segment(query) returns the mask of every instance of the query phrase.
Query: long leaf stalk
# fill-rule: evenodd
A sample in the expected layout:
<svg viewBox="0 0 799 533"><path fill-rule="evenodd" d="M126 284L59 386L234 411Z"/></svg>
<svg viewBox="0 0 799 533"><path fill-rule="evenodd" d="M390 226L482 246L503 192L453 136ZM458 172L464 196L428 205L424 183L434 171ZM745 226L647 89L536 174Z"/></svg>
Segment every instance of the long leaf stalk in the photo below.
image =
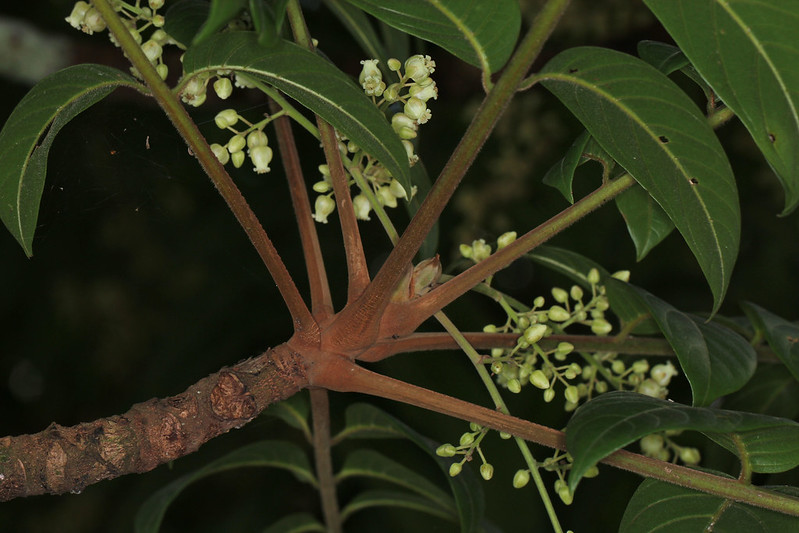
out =
<svg viewBox="0 0 799 533"><path fill-rule="evenodd" d="M254 213L229 175L213 153L205 139L177 97L162 80L129 31L107 0L93 0L94 5L119 43L123 51L150 89L153 96L187 144L239 222L272 276L291 314L297 335L309 340L318 336L318 327L280 256Z"/></svg>
<svg viewBox="0 0 799 533"><path fill-rule="evenodd" d="M328 533L340 533L342 529L342 520L336 494L336 483L332 465L331 449L329 405L328 391L323 389L311 389L310 392L313 429L313 444L317 476L319 481L319 489L323 513Z"/></svg>

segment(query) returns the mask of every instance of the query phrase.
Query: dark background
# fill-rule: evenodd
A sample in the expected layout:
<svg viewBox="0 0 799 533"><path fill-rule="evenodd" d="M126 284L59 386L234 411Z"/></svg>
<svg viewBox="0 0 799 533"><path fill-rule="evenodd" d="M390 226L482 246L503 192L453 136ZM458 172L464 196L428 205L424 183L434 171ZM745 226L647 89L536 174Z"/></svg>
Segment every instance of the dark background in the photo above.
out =
<svg viewBox="0 0 799 533"><path fill-rule="evenodd" d="M271 279L209 181L156 107L130 91L119 90L65 127L53 146L32 259L28 259L5 229L0 234L0 435L38 432L52 422L68 425L126 411L133 403L177 393L205 375L289 339L291 322ZM446 266L457 260L457 244L482 237L490 241L507 230L525 231L567 206L564 200L540 181L581 130L551 96L538 87L515 100L442 219L441 256ZM722 314L739 315L738 301L748 300L795 320L798 279L797 214L778 219L784 201L779 184L740 125L734 122L718 132L735 169L742 200L743 228L740 256ZM11 532L129 531L137 508L152 491L241 445L268 438L299 439L278 420L264 415L239 431L217 438L193 455L145 475L130 476L89 487L80 495L33 497L0 504L0 525ZM289 510L319 513L316 494L281 470L248 469L222 473L189 487L169 510L162 531L258 531ZM708 312L711 294L688 248L675 233L639 264L619 214L611 204L552 241L598 261L611 270L630 268L633 281L684 310ZM641 39L669 40L650 14L638 2L576 0L545 50L541 62L569 45L600 45L632 53ZM432 102L433 120L422 129L420 152L432 177L440 170L481 99L477 71L428 45L438 64L439 101ZM514 446L490 434L483 448L496 469L494 479L484 484L489 518L506 531L529 531L547 522L532 484L525 490L511 489L512 474L524 465ZM66 62L97 62L127 68L105 35L86 37L63 23L73 4L52 0L2 5L0 17L18 30L26 20L49 38L59 37ZM255 175L246 165L233 175L305 292L297 235L282 172L277 163L268 175ZM454 353L400 355L375 367L382 372L475 402L488 401L463 355ZM582 531L613 531L638 478L604 468L599 478L585 481L571 508L559 507L563 526ZM25 70L57 55L53 48L30 48L17 37L2 35L0 53L6 72L1 84L0 121L5 119L30 86ZM309 23L324 52L347 72L357 74L362 56L327 12L309 10ZM354 515L346 531L374 531L377 518L383 531L456 531L452 525L424 516L380 509ZM527 301L565 281L521 261L497 277L496 285ZM378 400L378 404L438 442L456 442L467 424ZM502 317L479 296L469 296L448 311L462 329L477 329ZM512 413L560 428L568 418L558 409L545 409L538 393L527 391L509 399ZM340 304L345 288L336 216L329 225L319 227L335 296ZM445 485L445 480L428 457L407 443L379 441L376 446L384 453ZM368 256L376 268L390 249L376 221L361 225ZM298 136L310 185L323 158L315 140ZM212 121L221 104L211 101L194 114L211 141L226 142ZM599 166L584 165L575 183L578 196L599 184ZM238 91L232 105L256 118L267 109L251 95ZM360 397L332 395L334 429L340 427L343 408ZM343 483L339 497L344 503L368 483ZM334 450L338 465L349 449L376 443L352 442ZM523 2L528 21L539 2Z"/></svg>

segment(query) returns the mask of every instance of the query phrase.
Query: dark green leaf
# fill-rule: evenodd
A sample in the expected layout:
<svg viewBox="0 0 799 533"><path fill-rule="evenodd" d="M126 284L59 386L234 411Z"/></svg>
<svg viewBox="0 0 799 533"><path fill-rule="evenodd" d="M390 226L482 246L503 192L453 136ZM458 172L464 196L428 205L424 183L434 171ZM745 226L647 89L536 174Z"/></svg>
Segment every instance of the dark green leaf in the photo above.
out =
<svg viewBox="0 0 799 533"><path fill-rule="evenodd" d="M752 303L743 303L742 307L749 318L757 328L763 330L766 339L770 347L795 378L799 381L799 325L788 321Z"/></svg>
<svg viewBox="0 0 799 533"><path fill-rule="evenodd" d="M134 525L136 533L154 533L158 531L164 515L171 502L190 484L211 474L242 467L273 467L286 469L291 472L301 481L318 486L305 452L293 443L278 441L262 441L243 447L217 460L190 474L182 476L151 495L140 508L136 516Z"/></svg>
<svg viewBox="0 0 799 533"><path fill-rule="evenodd" d="M654 41L645 40L638 43L637 49L639 57L657 69L665 74L669 74L690 65L688 59L680 49L670 44Z"/></svg>
<svg viewBox="0 0 799 533"><path fill-rule="evenodd" d="M202 42L223 28L231 21L236 18L239 14L247 5L247 0L211 0L210 8L206 19L193 38L191 44L196 45Z"/></svg>
<svg viewBox="0 0 799 533"><path fill-rule="evenodd" d="M306 533L310 532L325 533L327 530L318 520L308 513L298 513L286 516L273 524L269 527L262 531L262 533Z"/></svg>
<svg viewBox="0 0 799 533"><path fill-rule="evenodd" d="M372 405L366 404L354 404L347 408L345 415L346 422L345 427L333 440L337 442L345 438L405 438L413 442L436 462L448 482L456 503L462 533L478 532L483 527L484 501L481 484L471 468L465 467L457 477L449 477L449 468L451 461L437 456L435 452L437 445L408 426Z"/></svg>
<svg viewBox="0 0 799 533"><path fill-rule="evenodd" d="M310 412L310 406L308 397L306 393L300 392L283 401L270 405L264 414L275 416L281 419L292 427L299 429L310 439L311 433L308 421Z"/></svg>
<svg viewBox="0 0 799 533"><path fill-rule="evenodd" d="M277 24L272 14L267 8L263 0L249 0L249 10L253 23L254 28L258 36L258 43L262 46L269 47L275 45L279 38Z"/></svg>
<svg viewBox="0 0 799 533"><path fill-rule="evenodd" d="M400 140L380 111L356 84L333 65L321 57L287 41L281 41L273 47L268 49L258 46L256 35L250 32L231 32L213 36L185 53L183 64L187 78L199 73L221 70L231 70L243 73L268 83L287 94L334 126L339 131L380 161L403 186L407 191L411 190L410 173L407 155Z"/></svg>
<svg viewBox="0 0 799 533"><path fill-rule="evenodd" d="M726 409L753 412L791 419L796 419L799 414L799 383L793 375L785 371L784 366L777 364L760 364L753 377L744 387L732 394L725 397L722 406Z"/></svg>
<svg viewBox="0 0 799 533"><path fill-rule="evenodd" d="M492 74L504 65L515 47L521 24L521 17L518 3L514 0L493 0L489 2L481 0L406 0L390 3L380 0L348 0L349 2L399 30L439 45L459 58Z"/></svg>
<svg viewBox="0 0 799 533"><path fill-rule="evenodd" d="M115 69L101 65L83 64L57 72L41 81L21 100L7 120L0 134L0 218L6 227L20 244L27 255L32 256L32 245L46 174L49 149L61 128L80 113L99 101L121 85L140 89L141 85L131 77Z"/></svg>
<svg viewBox="0 0 799 533"><path fill-rule="evenodd" d="M541 72L542 83L559 98L584 125L601 146L643 186L671 218L696 257L713 292L715 312L721 304L728 285L739 244L740 216L736 186L729 163L716 136L694 103L666 76L638 58L607 49L582 47L569 49L553 58Z"/></svg>
<svg viewBox="0 0 799 533"><path fill-rule="evenodd" d="M456 519L456 511L454 502L450 496L424 477L375 451L367 449L361 449L353 452L348 455L343 465L336 475L336 480L340 481L352 477L366 477L381 480L392 483L416 493L434 505L445 516L452 520Z"/></svg>
<svg viewBox="0 0 799 533"><path fill-rule="evenodd" d="M566 430L567 447L574 460L569 477L569 486L573 491L586 471L603 458L651 433L672 430L692 430L713 434L714 439L724 445L717 434L734 434L738 444L731 451L753 465L774 466L779 463L784 470L799 465L799 424L790 420L750 413L698 407L691 407L630 392L613 391L599 396L580 407L568 423Z"/></svg>
<svg viewBox="0 0 799 533"><path fill-rule="evenodd" d="M389 72L386 66L386 62L388 58L382 43L373 27L372 23L362 10L350 4L344 0L325 0L325 4L355 39L368 58L381 60L379 65L383 71L384 76L388 76Z"/></svg>
<svg viewBox="0 0 799 533"><path fill-rule="evenodd" d="M674 225L669 217L647 192L641 186L637 185L623 193L616 198L616 204L625 222L636 249L636 258L639 262L657 245L673 231Z"/></svg>
<svg viewBox="0 0 799 533"><path fill-rule="evenodd" d="M698 406L707 405L720 396L738 390L750 379L755 370L757 358L755 351L744 338L731 330L715 323L707 323L683 313L667 303L642 289L634 287L641 301L648 309L679 359L680 365L690 384L693 396L693 404Z"/></svg>
<svg viewBox="0 0 799 533"><path fill-rule="evenodd" d="M590 284L587 279L587 274L591 268L596 268L600 274L600 284L606 286L608 298L613 312L621 321L623 326L633 323L638 324L632 331L637 334L646 334L655 333L660 331L654 321L648 318L650 313L648 309L629 285L614 279L603 267L589 259L572 251L551 246L544 245L538 247L527 256L540 264L564 275L585 288L590 288Z"/></svg>
<svg viewBox="0 0 799 533"><path fill-rule="evenodd" d="M209 2L202 0L179 0L173 4L170 4L165 14L165 23L163 29L167 33L174 39L185 46L189 45L205 22L208 17L209 11Z"/></svg>
<svg viewBox="0 0 799 533"><path fill-rule="evenodd" d="M799 205L799 71L796 66L799 55L799 0L781 0L777 2L753 2L746 0L645 0L648 6L665 27L694 66L724 102L742 121L780 180L786 195L784 215Z"/></svg>
<svg viewBox="0 0 799 533"><path fill-rule="evenodd" d="M575 140L567 151L563 158L551 168L544 177L542 182L557 189L570 203L574 203L574 199L572 187L574 173L581 162L583 158L583 153L591 137L589 132L585 131L579 136Z"/></svg>
<svg viewBox="0 0 799 533"><path fill-rule="evenodd" d="M799 530L799 518L768 510L726 500L719 497L648 478L638 488L629 502L620 526L619 533L680 533L706 531L713 531L719 533L766 533L783 532ZM799 495L799 490L793 487L784 487L783 491L793 495Z"/></svg>
<svg viewBox="0 0 799 533"><path fill-rule="evenodd" d="M360 493L341 510L342 522L358 511L372 507L394 507L422 512L449 521L454 521L455 517L451 514L449 514L428 500L417 496L398 491L380 490L368 490Z"/></svg>

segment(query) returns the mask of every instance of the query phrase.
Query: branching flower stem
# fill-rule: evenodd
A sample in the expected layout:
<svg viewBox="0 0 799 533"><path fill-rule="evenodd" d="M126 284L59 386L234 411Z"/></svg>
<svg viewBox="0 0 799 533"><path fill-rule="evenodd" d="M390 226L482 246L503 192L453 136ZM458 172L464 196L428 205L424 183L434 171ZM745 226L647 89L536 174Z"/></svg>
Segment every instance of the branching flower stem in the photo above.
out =
<svg viewBox="0 0 799 533"><path fill-rule="evenodd" d="M254 213L229 175L213 153L205 139L177 97L163 81L112 7L108 0L93 0L94 4L131 63L139 72L156 100L190 148L242 227L268 269L290 311L296 335L310 340L318 336L318 327L280 256Z"/></svg>
<svg viewBox="0 0 799 533"><path fill-rule="evenodd" d="M489 393L497 410L507 415L510 413L494 381L481 361L481 357L455 325L444 313L439 311L434 316L442 325L473 364L484 386ZM527 444L523 439L516 437L515 441L528 467L551 522L555 533L562 533L562 529L545 485L538 468L538 463L534 458Z"/></svg>

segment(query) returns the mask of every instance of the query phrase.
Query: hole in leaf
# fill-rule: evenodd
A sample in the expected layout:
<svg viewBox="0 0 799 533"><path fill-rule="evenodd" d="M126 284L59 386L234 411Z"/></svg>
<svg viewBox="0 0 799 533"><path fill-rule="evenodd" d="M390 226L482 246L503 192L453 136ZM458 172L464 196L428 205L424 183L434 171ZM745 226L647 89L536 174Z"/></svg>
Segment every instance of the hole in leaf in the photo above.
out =
<svg viewBox="0 0 799 533"><path fill-rule="evenodd" d="M772 143L774 143L776 139L775 135L771 133L769 133L768 136L769 141Z"/></svg>
<svg viewBox="0 0 799 533"><path fill-rule="evenodd" d="M575 68L570 68L568 72L571 74L578 72L579 69Z"/></svg>
<svg viewBox="0 0 799 533"><path fill-rule="evenodd" d="M659 139L660 142L664 144L666 144L670 142L669 138L665 136L660 136Z"/></svg>
<svg viewBox="0 0 799 533"><path fill-rule="evenodd" d="M694 178L690 178L689 181L690 184L693 185L697 185L699 183L698 179Z"/></svg>

